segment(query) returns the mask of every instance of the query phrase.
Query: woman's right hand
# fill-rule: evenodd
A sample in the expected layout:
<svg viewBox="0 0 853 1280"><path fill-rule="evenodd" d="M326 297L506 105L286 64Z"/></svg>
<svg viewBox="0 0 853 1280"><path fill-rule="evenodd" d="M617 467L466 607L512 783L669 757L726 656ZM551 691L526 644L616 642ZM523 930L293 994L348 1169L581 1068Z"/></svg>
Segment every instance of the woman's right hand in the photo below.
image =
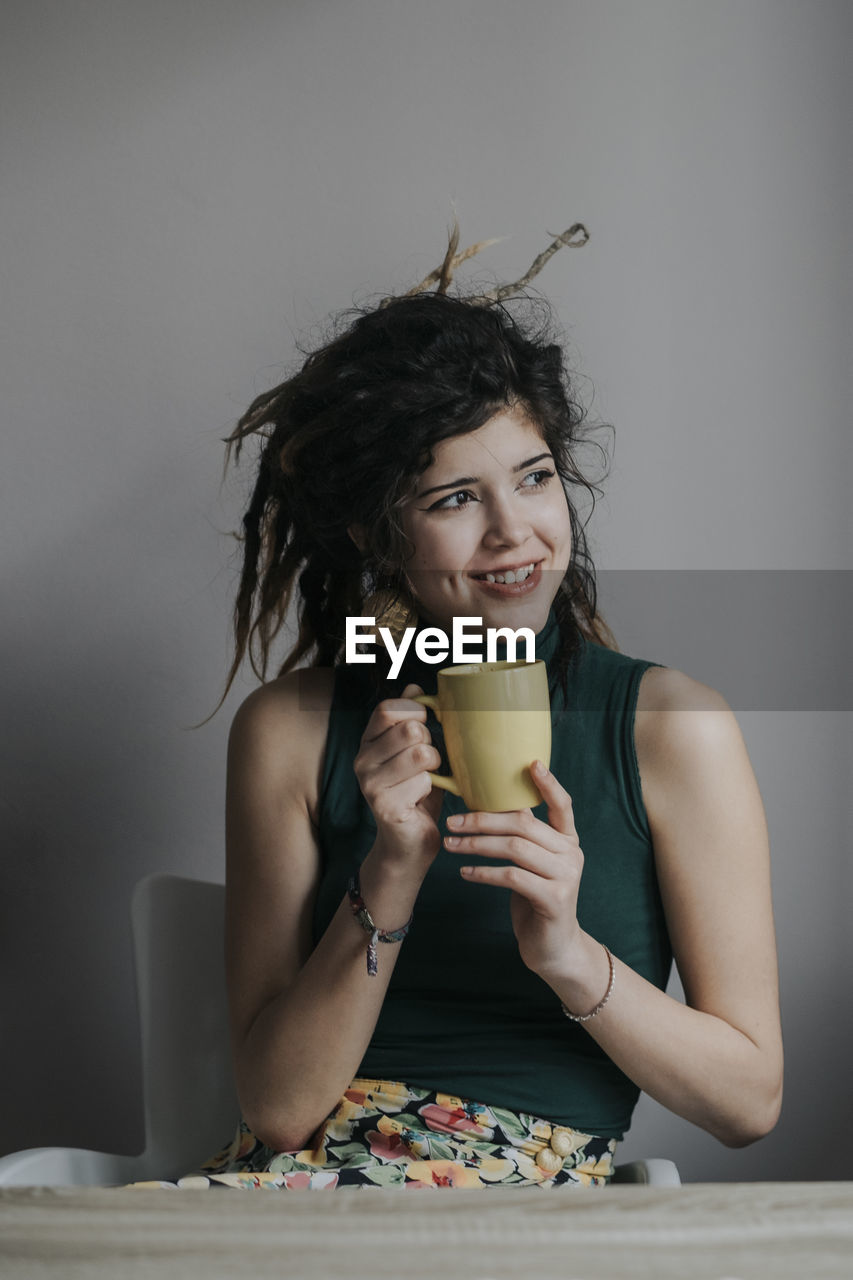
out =
<svg viewBox="0 0 853 1280"><path fill-rule="evenodd" d="M354 765L358 782L377 824L377 846L381 853L394 860L433 859L441 846L438 824L444 793L433 787L427 772L440 766L441 758L431 739L426 723L427 709L412 699L424 691L410 683L400 698L383 700L375 708L367 724Z"/></svg>

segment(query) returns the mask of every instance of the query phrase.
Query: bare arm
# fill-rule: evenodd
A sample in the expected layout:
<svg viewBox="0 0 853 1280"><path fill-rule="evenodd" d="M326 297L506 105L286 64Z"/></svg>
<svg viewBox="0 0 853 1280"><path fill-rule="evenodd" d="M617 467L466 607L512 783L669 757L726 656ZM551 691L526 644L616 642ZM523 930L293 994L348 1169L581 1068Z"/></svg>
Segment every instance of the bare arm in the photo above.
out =
<svg viewBox="0 0 853 1280"><path fill-rule="evenodd" d="M643 678L650 710L637 712L637 747L666 917L687 1004L672 999L617 959L613 994L603 1010L582 1026L633 1081L663 1105L705 1129L729 1146L742 1146L768 1133L778 1118L782 1088L782 1055L775 942L771 903L767 828L759 791L735 717L721 696L676 671L651 669ZM548 777L540 786L550 809L548 826L521 814L518 831L491 847L466 846L473 852L508 857L516 865L477 870L467 878L505 884L516 890L514 912L523 957L573 1013L586 1013L597 1005L608 986L609 966L603 947L577 926L575 908L583 861L571 812L571 800L556 780ZM486 831L495 815L477 815L471 828Z"/></svg>
<svg viewBox="0 0 853 1280"><path fill-rule="evenodd" d="M676 671L654 671L651 680L660 688L661 708L637 715L646 722L638 729L659 882L675 958L685 992L686 1006L666 996L619 964L620 998L589 1024L590 1033L633 1080L664 1105L714 1134L728 1146L742 1146L763 1136L775 1125L781 1104L783 1068L775 936L771 901L769 839L760 793L736 719L721 696ZM654 1033L640 1025L646 1019Z"/></svg>
<svg viewBox="0 0 853 1280"><path fill-rule="evenodd" d="M318 792L331 692L330 672L297 672L252 694L236 714L229 741L227 811L226 963L235 1072L243 1116L260 1139L277 1150L301 1149L341 1096L355 1074L374 1029L401 944L381 945L377 976L367 976L367 935L353 916L346 894L317 947L312 949L312 913L320 878L320 857L312 811ZM382 704L370 721L371 742L363 745L362 784L374 797L379 838L361 867L361 889L377 926L393 930L406 922L439 842L436 807L424 769L435 767L439 756L428 743L425 709L410 700ZM376 789L382 790L386 809L375 799Z"/></svg>

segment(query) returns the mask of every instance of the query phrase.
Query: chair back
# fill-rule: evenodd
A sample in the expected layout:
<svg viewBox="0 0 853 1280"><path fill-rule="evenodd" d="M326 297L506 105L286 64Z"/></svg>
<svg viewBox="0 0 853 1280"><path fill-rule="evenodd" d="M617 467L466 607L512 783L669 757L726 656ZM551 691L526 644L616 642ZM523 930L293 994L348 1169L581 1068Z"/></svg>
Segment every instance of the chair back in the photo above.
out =
<svg viewBox="0 0 853 1280"><path fill-rule="evenodd" d="M232 1071L224 963L224 885L156 873L138 882L132 899L132 922L141 1036L146 1145L145 1162L155 1177L168 1181L189 1172L229 1142L239 1120L240 1111Z"/></svg>

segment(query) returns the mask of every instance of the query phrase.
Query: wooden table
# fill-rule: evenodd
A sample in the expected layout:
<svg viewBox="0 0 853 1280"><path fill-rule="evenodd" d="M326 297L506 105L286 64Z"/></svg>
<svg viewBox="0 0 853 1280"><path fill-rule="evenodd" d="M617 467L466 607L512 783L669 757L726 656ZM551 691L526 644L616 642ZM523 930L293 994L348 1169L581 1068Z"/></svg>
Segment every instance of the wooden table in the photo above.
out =
<svg viewBox="0 0 853 1280"><path fill-rule="evenodd" d="M5 1188L0 1191L0 1277L4 1280L145 1280L274 1277L289 1280L373 1280L465 1277L474 1280L618 1280L650 1276L683 1280L849 1280L853 1275L853 1182L693 1184L672 1190L635 1186L541 1192L537 1189L445 1190L430 1191L387 1188L336 1191L136 1190L89 1188Z"/></svg>

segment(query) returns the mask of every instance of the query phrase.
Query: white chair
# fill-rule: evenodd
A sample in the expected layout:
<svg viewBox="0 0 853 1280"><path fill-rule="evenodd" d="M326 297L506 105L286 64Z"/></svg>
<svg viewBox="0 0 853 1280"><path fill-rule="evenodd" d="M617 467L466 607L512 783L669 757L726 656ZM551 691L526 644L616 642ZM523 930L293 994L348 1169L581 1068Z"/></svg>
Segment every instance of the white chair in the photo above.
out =
<svg viewBox="0 0 853 1280"><path fill-rule="evenodd" d="M119 1185L132 1181L159 1180L174 1181L229 1142L239 1120L239 1108L231 1072L223 957L224 885L154 874L140 881L134 891L131 911L141 1036L145 1145L142 1154L130 1156L73 1148L33 1148L0 1158L0 1185Z"/></svg>
<svg viewBox="0 0 853 1280"><path fill-rule="evenodd" d="M145 1147L140 1155L125 1155L75 1148L31 1148L0 1158L0 1185L121 1185L134 1181L175 1181L230 1142L239 1119L239 1106L232 1076L223 957L224 885L156 873L138 882L132 900L132 922L142 1050ZM681 1183L674 1163L655 1159L617 1166L614 1181L670 1186Z"/></svg>

